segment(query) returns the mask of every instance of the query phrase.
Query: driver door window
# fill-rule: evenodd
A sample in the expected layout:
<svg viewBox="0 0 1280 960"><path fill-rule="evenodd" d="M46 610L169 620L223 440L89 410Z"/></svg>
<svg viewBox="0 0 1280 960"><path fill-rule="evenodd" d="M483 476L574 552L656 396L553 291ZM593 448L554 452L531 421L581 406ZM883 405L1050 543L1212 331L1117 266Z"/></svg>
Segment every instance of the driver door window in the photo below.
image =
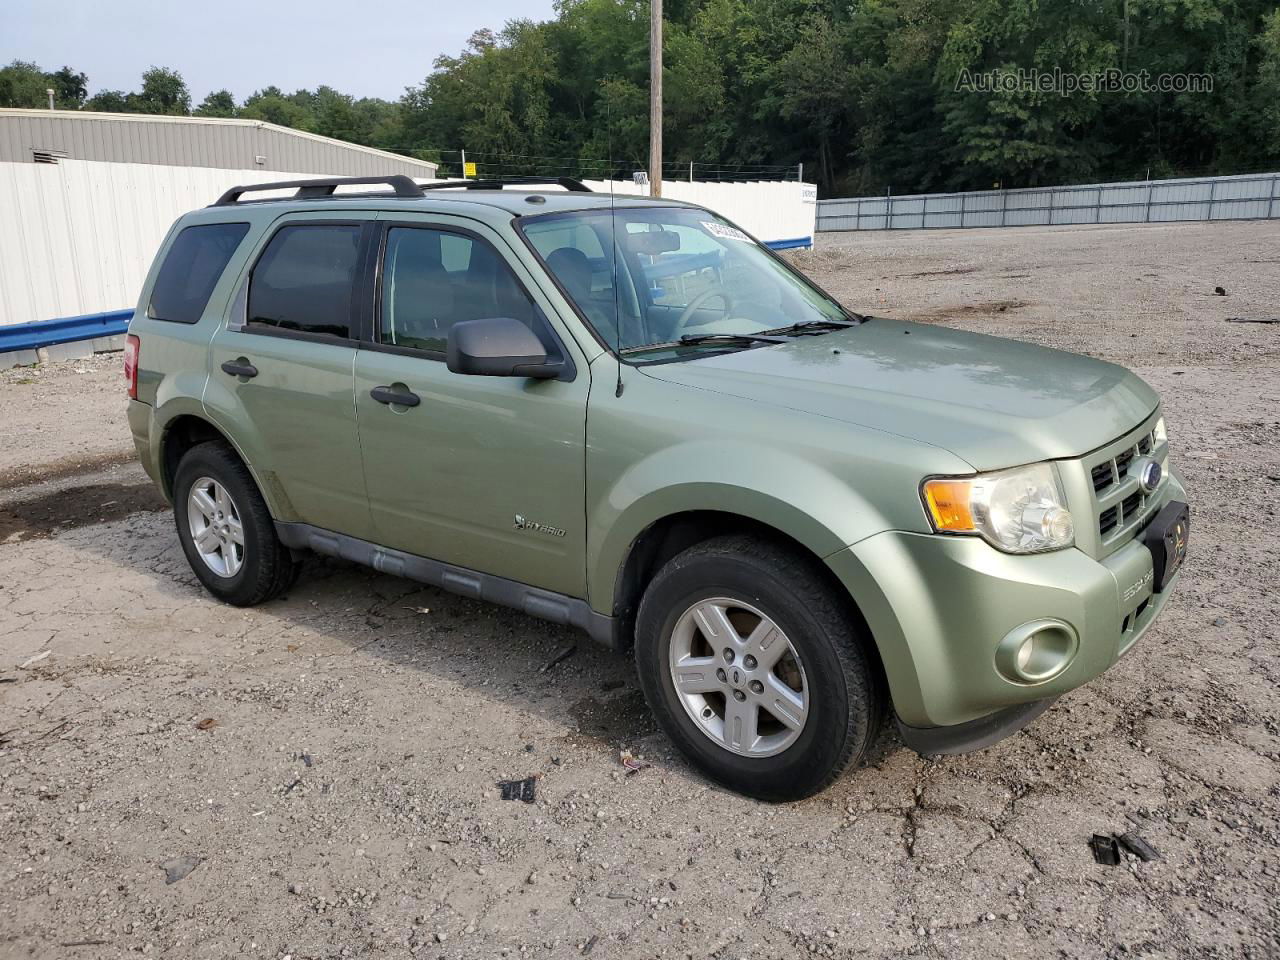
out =
<svg viewBox="0 0 1280 960"><path fill-rule="evenodd" d="M542 321L538 310L497 252L486 241L461 233L418 227L390 227L387 232L380 307L379 338L383 344L412 348L443 356L449 330L458 321L507 316L518 320L542 336Z"/></svg>

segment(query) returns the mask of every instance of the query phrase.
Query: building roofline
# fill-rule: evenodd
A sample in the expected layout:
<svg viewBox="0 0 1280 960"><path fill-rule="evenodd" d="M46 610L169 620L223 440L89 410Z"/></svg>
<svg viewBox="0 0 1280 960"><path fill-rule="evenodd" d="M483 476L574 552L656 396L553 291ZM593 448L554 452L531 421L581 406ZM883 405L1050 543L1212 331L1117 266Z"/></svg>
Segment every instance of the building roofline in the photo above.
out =
<svg viewBox="0 0 1280 960"><path fill-rule="evenodd" d="M179 115L163 115L72 110L56 110L25 108L0 107L0 117L27 117L47 119L110 122L153 122L222 125L258 128L360 152L390 160L423 165L435 172L439 167L438 163L353 143L252 118L222 118Z"/></svg>

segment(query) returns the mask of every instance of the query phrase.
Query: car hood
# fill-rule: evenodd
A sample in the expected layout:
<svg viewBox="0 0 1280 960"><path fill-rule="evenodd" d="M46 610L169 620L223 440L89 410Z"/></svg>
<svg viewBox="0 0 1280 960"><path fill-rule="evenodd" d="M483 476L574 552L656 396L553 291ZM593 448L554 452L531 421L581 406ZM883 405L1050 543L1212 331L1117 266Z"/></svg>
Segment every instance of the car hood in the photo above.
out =
<svg viewBox="0 0 1280 960"><path fill-rule="evenodd" d="M1153 412L1159 402L1156 393L1133 373L1107 362L1013 340L922 324L874 318L859 326L822 335L801 337L783 344L645 367L646 374L666 381L802 411L908 437L947 449L980 471L1085 454L1124 433Z"/></svg>

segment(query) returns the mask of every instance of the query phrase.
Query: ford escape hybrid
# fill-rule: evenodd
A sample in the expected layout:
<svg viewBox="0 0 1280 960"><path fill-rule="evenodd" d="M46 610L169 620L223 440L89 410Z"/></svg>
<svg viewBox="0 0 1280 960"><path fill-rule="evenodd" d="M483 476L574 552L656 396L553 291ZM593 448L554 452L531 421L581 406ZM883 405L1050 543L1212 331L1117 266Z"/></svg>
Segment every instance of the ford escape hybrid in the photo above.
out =
<svg viewBox="0 0 1280 960"><path fill-rule="evenodd" d="M1062 694L1098 676L1138 643L1162 609L1186 551L1189 515L1157 395L1135 375L1111 364L1014 341L851 313L738 228L707 210L666 200L596 195L575 181L481 181L419 185L403 176L239 187L174 224L147 279L128 337L129 420L141 461L174 507L178 537L196 575L212 594L234 605L258 604L288 587L308 549L582 628L598 641L634 655L643 692L667 734L706 775L754 797L789 800L821 790L867 750L888 714L910 747L934 755L982 748L1023 727Z"/></svg>

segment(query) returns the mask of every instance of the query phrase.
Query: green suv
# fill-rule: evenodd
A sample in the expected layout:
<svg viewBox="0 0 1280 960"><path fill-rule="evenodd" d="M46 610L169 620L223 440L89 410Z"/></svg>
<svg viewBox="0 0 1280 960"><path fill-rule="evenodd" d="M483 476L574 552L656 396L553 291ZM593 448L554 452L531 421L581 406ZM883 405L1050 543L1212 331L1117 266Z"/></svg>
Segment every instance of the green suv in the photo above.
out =
<svg viewBox="0 0 1280 960"><path fill-rule="evenodd" d="M747 234L706 209L670 201L594 194L577 182L468 181L421 186L403 177L294 182L237 188L174 224L147 279L128 337L129 422L142 463L174 507L178 536L197 578L218 598L239 606L260 603L288 587L306 550L331 555L578 628L616 651L633 650L642 689L666 733L705 775L749 795L781 801L816 793L867 752L890 708L903 741L926 755L978 750L1023 727L1060 695L1103 673L1136 643L1161 611L1186 551L1188 512L1156 394L1134 374L1105 362L988 336L852 313ZM384 185L360 194L350 184Z"/></svg>

